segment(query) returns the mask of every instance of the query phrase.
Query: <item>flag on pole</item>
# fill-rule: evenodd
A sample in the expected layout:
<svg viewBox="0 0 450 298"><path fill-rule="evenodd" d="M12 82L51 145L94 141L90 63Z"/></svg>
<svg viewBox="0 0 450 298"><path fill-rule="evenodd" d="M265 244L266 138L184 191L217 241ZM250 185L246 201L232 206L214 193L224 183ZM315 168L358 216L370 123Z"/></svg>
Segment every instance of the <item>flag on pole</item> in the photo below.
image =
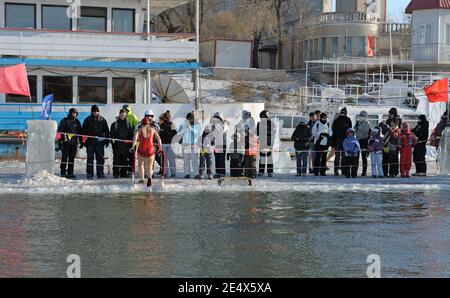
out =
<svg viewBox="0 0 450 298"><path fill-rule="evenodd" d="M449 98L449 93L448 78L446 78L436 81L429 85L424 87L425 94L426 94L430 103L447 102L448 102Z"/></svg>
<svg viewBox="0 0 450 298"><path fill-rule="evenodd" d="M0 67L0 93L20 95L31 97L30 91L26 69L25 64L18 64L18 65L7 67Z"/></svg>
<svg viewBox="0 0 450 298"><path fill-rule="evenodd" d="M53 94L49 94L51 95L47 95L42 101L41 119L45 120L49 120L51 115L54 96Z"/></svg>

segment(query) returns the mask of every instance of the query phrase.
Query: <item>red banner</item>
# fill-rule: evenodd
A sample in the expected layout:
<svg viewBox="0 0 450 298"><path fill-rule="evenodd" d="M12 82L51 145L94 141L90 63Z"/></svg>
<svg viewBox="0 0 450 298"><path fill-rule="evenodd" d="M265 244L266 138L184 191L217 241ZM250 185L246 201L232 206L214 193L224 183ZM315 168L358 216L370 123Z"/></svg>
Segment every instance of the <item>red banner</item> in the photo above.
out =
<svg viewBox="0 0 450 298"><path fill-rule="evenodd" d="M430 103L444 102L448 102L449 95L448 97L449 90L448 83L448 78L443 78L445 79L439 80L437 81L428 86L424 87L425 94L426 94Z"/></svg>
<svg viewBox="0 0 450 298"><path fill-rule="evenodd" d="M18 64L18 65L7 67L0 67L0 93L20 95L26 96L30 97L30 91L26 69L25 64Z"/></svg>
<svg viewBox="0 0 450 298"><path fill-rule="evenodd" d="M368 49L367 56L370 57L374 57L375 41L375 40L374 36L368 36Z"/></svg>

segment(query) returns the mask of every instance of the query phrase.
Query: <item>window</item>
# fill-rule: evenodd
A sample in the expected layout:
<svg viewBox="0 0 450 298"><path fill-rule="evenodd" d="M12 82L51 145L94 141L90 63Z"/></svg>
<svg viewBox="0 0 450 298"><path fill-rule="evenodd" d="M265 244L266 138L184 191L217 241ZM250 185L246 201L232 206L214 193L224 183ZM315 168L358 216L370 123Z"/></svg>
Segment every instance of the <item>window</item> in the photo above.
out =
<svg viewBox="0 0 450 298"><path fill-rule="evenodd" d="M78 98L80 103L102 103L107 104L107 78L99 77L78 77Z"/></svg>
<svg viewBox="0 0 450 298"><path fill-rule="evenodd" d="M333 37L332 39L331 52L332 50L331 54L333 58L336 58L338 55L338 37Z"/></svg>
<svg viewBox="0 0 450 298"><path fill-rule="evenodd" d="M418 116L416 115L404 115L403 114L402 121L408 123L412 129L413 128L418 125Z"/></svg>
<svg viewBox="0 0 450 298"><path fill-rule="evenodd" d="M95 7L81 7L81 17L78 21L78 30L84 30L101 31L106 32L107 28L107 8Z"/></svg>
<svg viewBox="0 0 450 298"><path fill-rule="evenodd" d="M317 57L319 54L319 39L315 38L317 39L314 39L314 57L317 58L319 57Z"/></svg>
<svg viewBox="0 0 450 298"><path fill-rule="evenodd" d="M378 116L379 115L368 115L367 120L367 121L370 125L372 128L377 127L379 123Z"/></svg>
<svg viewBox="0 0 450 298"><path fill-rule="evenodd" d="M353 39L350 35L350 37L346 37L346 38L345 55L349 57L352 57L353 55Z"/></svg>
<svg viewBox="0 0 450 298"><path fill-rule="evenodd" d="M36 29L36 6L33 4L19 4L5 3L5 23L7 28L27 28Z"/></svg>
<svg viewBox="0 0 450 298"><path fill-rule="evenodd" d="M358 37L358 55L359 57L363 57L366 56L366 37Z"/></svg>
<svg viewBox="0 0 450 298"><path fill-rule="evenodd" d="M314 59L314 47L313 40L308 40L308 45L309 53L308 55L309 59Z"/></svg>
<svg viewBox="0 0 450 298"><path fill-rule="evenodd" d="M420 24L419 27L419 43L422 44L427 44L431 43L431 24Z"/></svg>
<svg viewBox="0 0 450 298"><path fill-rule="evenodd" d="M73 78L70 76L43 76L43 96L50 94L54 94L54 102L63 103L72 103L73 93Z"/></svg>
<svg viewBox="0 0 450 298"><path fill-rule="evenodd" d="M326 57L326 48L327 44L326 43L327 39L325 38L321 38L320 56L319 58L323 58Z"/></svg>
<svg viewBox="0 0 450 298"><path fill-rule="evenodd" d="M450 45L450 24L446 24L445 27L445 43L446 45Z"/></svg>
<svg viewBox="0 0 450 298"><path fill-rule="evenodd" d="M135 32L135 12L134 10L124 9L113 9L112 12L112 16L113 20L112 25L112 31L115 32Z"/></svg>
<svg viewBox="0 0 450 298"><path fill-rule="evenodd" d="M6 94L6 102L9 103L36 103L37 101L37 76L28 76L28 80L30 89L31 97L31 102L29 97L22 96L20 95Z"/></svg>
<svg viewBox="0 0 450 298"><path fill-rule="evenodd" d="M68 6L64 6L42 5L42 29L59 30L71 30L72 26L71 19L67 15Z"/></svg>
<svg viewBox="0 0 450 298"><path fill-rule="evenodd" d="M302 42L303 44L303 61L305 61L309 60L308 49L308 41L304 41Z"/></svg>
<svg viewBox="0 0 450 298"><path fill-rule="evenodd" d="M113 102L116 103L135 103L136 99L135 86L135 79L131 78L113 78L112 85L113 83Z"/></svg>

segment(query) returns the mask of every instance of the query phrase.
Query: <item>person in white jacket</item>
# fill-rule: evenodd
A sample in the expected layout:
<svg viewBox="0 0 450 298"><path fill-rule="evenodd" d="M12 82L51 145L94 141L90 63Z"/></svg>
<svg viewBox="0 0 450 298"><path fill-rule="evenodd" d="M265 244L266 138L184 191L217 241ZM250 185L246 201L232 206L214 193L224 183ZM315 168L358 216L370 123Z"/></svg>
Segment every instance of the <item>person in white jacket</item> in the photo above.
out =
<svg viewBox="0 0 450 298"><path fill-rule="evenodd" d="M313 146L315 154L314 163L314 175L317 176L326 176L326 164L328 152L332 135L332 130L328 121L327 115L321 112L319 121L316 122L311 129L313 138L314 146Z"/></svg>

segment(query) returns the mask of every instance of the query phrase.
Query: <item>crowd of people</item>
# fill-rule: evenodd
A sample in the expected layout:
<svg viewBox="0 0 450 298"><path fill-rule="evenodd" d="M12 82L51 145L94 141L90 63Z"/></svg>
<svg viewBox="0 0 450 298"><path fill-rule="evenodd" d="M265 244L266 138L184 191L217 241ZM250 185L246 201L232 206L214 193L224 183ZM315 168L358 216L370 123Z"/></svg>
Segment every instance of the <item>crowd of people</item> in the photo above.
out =
<svg viewBox="0 0 450 298"><path fill-rule="evenodd" d="M264 176L266 172L269 177L273 177L274 169L273 159L276 131L276 124L270 118L269 112L265 110L260 113L260 120L257 124L249 111L243 111L241 121L232 128L221 112L216 112L206 125L195 117L193 112L188 113L183 123L178 127L172 120L171 112L167 111L156 118L152 110L147 110L141 121L132 111L130 105L124 105L113 123L109 127L105 118L101 115L98 105L92 105L90 114L81 125L78 119L78 111L73 108L69 110L68 116L61 121L58 128L61 137L57 143L62 153L60 172L61 176L75 180L74 167L77 150L85 147L87 156L86 174L88 179L94 179L94 163L98 179L104 179L105 149L111 145L113 154L113 178L130 178L139 169L139 183L146 183L150 186L155 175L177 177L177 168L174 144L180 144L184 166L184 178L207 179L223 178L226 174L227 160L229 164L231 177L243 177L254 178ZM427 171L426 158L426 145L429 140L429 125L425 115L419 116L417 127L411 129L408 123L403 123L395 107L390 110L388 120L372 128L368 121L366 112L361 112L354 126L344 107L337 118L330 124L326 113L318 111L309 114L309 119L302 117L292 136L296 153L297 165L297 176L306 176L308 171L316 176L325 176L328 169L327 164L334 156L334 172L336 176L342 175L348 178L357 177L360 157L362 161L362 176L367 176L368 157L370 157L373 178L393 177L400 176L409 179L412 162L416 164L416 176L425 176ZM447 120L447 112L431 136L431 145L438 146L438 141ZM160 172L156 174L152 173L156 162L159 166ZM231 141L228 145L227 135L231 133ZM215 174L211 173L214 161Z"/></svg>

